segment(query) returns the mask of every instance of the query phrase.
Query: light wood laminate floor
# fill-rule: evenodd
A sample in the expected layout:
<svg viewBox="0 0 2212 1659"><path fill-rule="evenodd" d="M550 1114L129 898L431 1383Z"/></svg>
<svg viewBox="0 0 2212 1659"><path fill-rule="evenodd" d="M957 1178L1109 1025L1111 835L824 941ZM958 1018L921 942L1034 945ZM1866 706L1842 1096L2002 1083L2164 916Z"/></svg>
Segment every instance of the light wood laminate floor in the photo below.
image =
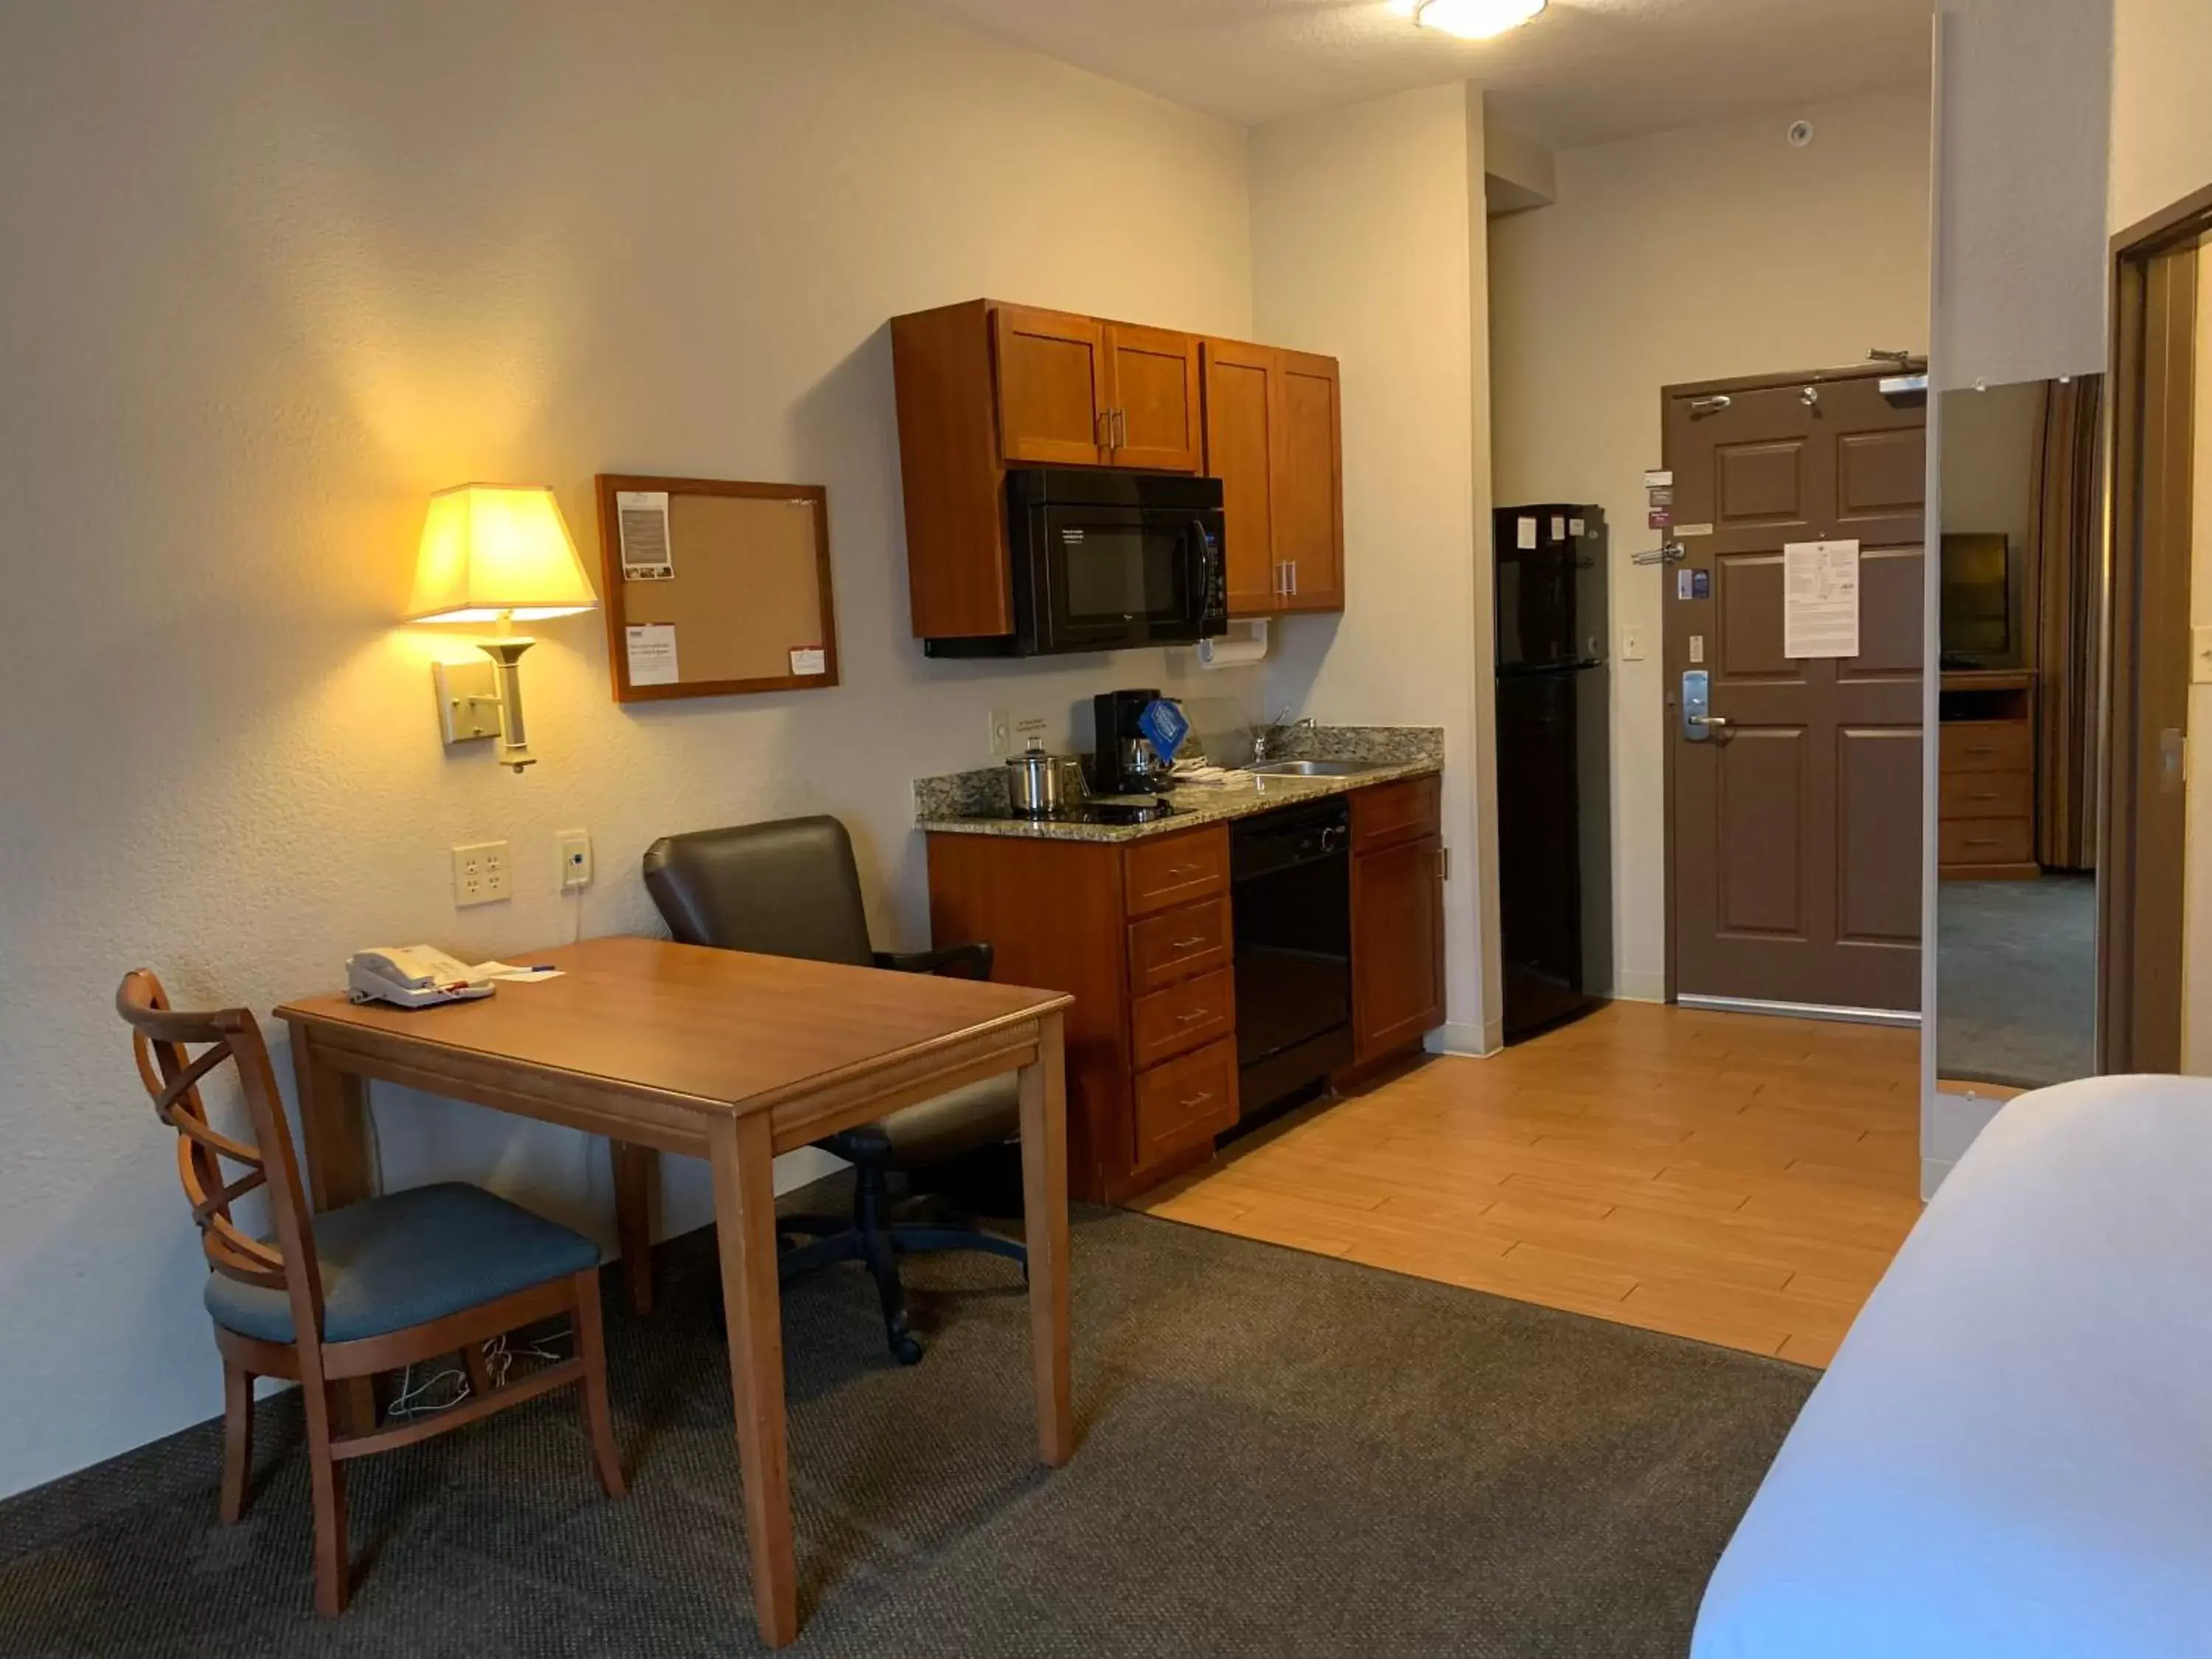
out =
<svg viewBox="0 0 2212 1659"><path fill-rule="evenodd" d="M1304 1109L1233 1146L1217 1163L1139 1201L1149 1213L1441 1281L1816 1365L1825 1364L1918 1213L1917 1032L1617 1002L1571 1025L1487 1059L1437 1056L1361 1094Z"/></svg>

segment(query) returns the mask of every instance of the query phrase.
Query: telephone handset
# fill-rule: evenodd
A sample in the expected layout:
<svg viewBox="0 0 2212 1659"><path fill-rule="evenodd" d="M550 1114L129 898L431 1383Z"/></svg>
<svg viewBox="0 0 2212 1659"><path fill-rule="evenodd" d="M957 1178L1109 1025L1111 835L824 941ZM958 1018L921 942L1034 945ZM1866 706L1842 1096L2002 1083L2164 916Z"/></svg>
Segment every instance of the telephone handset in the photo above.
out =
<svg viewBox="0 0 2212 1659"><path fill-rule="evenodd" d="M349 994L355 1003L381 1000L411 1008L489 996L495 988L463 963L428 945L380 947L356 952L347 965Z"/></svg>

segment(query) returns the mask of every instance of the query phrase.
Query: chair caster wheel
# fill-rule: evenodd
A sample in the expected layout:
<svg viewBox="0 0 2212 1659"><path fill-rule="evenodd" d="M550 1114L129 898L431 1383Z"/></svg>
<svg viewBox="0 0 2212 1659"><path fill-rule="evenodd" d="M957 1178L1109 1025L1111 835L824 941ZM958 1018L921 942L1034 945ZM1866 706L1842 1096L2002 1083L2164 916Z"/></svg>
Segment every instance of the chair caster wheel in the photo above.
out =
<svg viewBox="0 0 2212 1659"><path fill-rule="evenodd" d="M890 1345L893 1356L901 1366L910 1366L919 1364L924 1356L924 1349L920 1341L910 1334L902 1334L891 1338Z"/></svg>

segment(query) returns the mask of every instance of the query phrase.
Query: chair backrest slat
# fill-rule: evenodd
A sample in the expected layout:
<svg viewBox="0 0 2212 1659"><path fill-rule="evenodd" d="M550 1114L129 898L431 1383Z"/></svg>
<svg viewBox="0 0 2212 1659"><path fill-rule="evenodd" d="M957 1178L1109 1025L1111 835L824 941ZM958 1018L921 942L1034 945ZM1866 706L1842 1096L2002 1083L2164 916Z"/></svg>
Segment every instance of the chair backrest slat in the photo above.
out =
<svg viewBox="0 0 2212 1659"><path fill-rule="evenodd" d="M308 1214L289 1131L264 1042L252 1012L241 1008L204 1013L173 1012L156 976L140 969L125 976L116 995L117 1011L133 1030L134 1054L140 1076L161 1121L178 1134L178 1171L210 1268L244 1283L283 1290L292 1303L295 1328L305 1344L318 1341L322 1327L323 1294ZM225 1135L210 1124L198 1087L225 1062L234 1062L254 1139L251 1144ZM235 1224L230 1207L238 1199L265 1188L269 1194L275 1242L255 1239ZM224 1170L224 1161L244 1166L246 1172L233 1180ZM187 1047L204 1044L204 1052L191 1057Z"/></svg>

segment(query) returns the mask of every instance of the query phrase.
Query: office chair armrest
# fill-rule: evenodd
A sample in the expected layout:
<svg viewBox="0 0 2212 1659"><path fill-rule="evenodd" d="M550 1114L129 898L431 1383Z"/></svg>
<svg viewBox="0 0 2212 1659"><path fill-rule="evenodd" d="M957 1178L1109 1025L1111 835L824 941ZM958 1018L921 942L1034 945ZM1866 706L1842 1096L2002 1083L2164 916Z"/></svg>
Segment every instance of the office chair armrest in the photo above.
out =
<svg viewBox="0 0 2212 1659"><path fill-rule="evenodd" d="M988 942L970 942L936 950L916 952L873 952L876 966L896 971L936 975L952 971L955 976L988 981L993 969L994 949Z"/></svg>

